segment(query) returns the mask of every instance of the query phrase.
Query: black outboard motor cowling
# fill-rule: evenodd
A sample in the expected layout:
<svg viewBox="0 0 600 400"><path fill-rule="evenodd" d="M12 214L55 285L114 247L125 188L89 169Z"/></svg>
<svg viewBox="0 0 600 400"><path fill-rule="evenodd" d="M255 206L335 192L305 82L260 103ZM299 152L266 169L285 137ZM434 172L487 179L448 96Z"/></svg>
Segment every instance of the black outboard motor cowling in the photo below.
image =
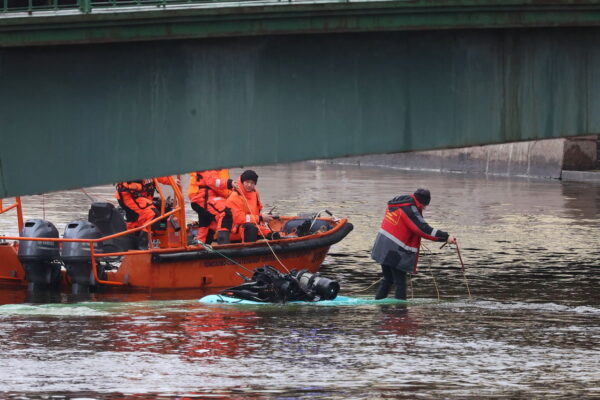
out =
<svg viewBox="0 0 600 400"><path fill-rule="evenodd" d="M92 204L88 214L88 221L96 226L104 237L127 230L127 226L122 214L117 210L113 204L106 202L96 202ZM125 251L136 248L136 242L135 235L127 235L107 240L102 242L103 251L106 253Z"/></svg>
<svg viewBox="0 0 600 400"><path fill-rule="evenodd" d="M90 243L86 242L64 242L61 253L61 257L64 263L72 283L72 290L73 294L88 293L90 288L96 284L92 269L90 250ZM64 236L65 239L97 239L103 236L101 232L95 225L88 221L82 220L77 220L66 225ZM94 249L94 253L103 253L101 244L95 242Z"/></svg>
<svg viewBox="0 0 600 400"><path fill-rule="evenodd" d="M59 260L60 259L59 242L51 241L28 241L24 240L19 243L18 257L25 270L29 291L58 287L61 277L60 270L61 266ZM52 223L41 219L31 219L26 221L20 236L22 237L41 238L59 238L58 230Z"/></svg>

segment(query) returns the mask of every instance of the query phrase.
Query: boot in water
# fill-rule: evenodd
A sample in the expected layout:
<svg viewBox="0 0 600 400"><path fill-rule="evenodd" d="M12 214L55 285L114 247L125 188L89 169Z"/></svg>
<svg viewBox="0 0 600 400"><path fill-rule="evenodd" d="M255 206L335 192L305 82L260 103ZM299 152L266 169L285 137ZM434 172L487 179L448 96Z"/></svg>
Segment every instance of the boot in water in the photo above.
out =
<svg viewBox="0 0 600 400"><path fill-rule="evenodd" d="M389 291L392 285L392 282L390 282L384 279L381 283L377 292L375 296L375 300L379 300L382 299L387 298L388 294Z"/></svg>

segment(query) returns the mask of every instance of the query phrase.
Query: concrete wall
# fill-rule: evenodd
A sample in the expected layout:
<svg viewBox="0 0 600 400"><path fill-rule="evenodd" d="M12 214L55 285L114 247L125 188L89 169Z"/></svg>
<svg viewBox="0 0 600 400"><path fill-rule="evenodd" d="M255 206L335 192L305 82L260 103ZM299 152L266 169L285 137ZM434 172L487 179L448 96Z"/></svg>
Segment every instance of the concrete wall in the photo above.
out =
<svg viewBox="0 0 600 400"><path fill-rule="evenodd" d="M563 170L582 171L593 169L597 167L598 157L598 145L600 136L592 135L594 136L585 136L567 139L565 139L564 157L563 166Z"/></svg>
<svg viewBox="0 0 600 400"><path fill-rule="evenodd" d="M406 153L385 154L338 158L325 162L344 164L387 167L401 169L438 171L513 176L551 178L560 179L562 169L581 170L593 169L597 164L596 144L598 136L594 135L569 139L556 139L520 142L496 145L477 146L465 148Z"/></svg>

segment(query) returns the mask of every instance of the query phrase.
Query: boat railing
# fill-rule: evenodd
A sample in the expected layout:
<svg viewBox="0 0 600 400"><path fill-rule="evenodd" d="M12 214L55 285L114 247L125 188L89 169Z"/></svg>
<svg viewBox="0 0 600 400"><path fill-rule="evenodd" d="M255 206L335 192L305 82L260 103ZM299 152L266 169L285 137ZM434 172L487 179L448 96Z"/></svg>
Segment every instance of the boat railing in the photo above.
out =
<svg viewBox="0 0 600 400"><path fill-rule="evenodd" d="M99 238L93 239L61 238L33 237L19 237L3 236L1 239L15 241L33 241L56 242L63 243L67 242L88 243L90 248L90 258L95 280L99 283L110 285L125 285L122 282L110 281L101 280L98 276L96 258L113 257L134 254L144 254L159 251L180 250L185 246L168 249L151 248L140 250L131 250L119 252L107 253L95 253L95 244L134 233L146 229L157 222L181 212L180 207L176 207L171 211L157 217L141 226ZM149 243L151 243L151 234L150 236Z"/></svg>
<svg viewBox="0 0 600 400"><path fill-rule="evenodd" d="M17 196L16 198L15 196L15 202L9 206L5 207L4 206L3 199L0 199L0 214L2 214L14 209L16 209L17 215L19 233L23 228L23 220L22 207L21 198Z"/></svg>
<svg viewBox="0 0 600 400"><path fill-rule="evenodd" d="M59 246L64 242L88 243L90 250L90 259L95 280L99 283L109 285L124 285L124 282L101 280L98 274L96 260L100 258L113 257L134 254L144 254L156 252L175 251L184 249L187 245L187 234L184 228L179 229L179 241L177 246L166 248L157 248L153 247L154 241L151 226L160 221L167 220L172 216L176 216L181 228L186 226L183 194L179 185L179 176L177 182L173 177L168 176L169 184L172 188L175 200L174 207L171 211L165 213L166 202L164 194L157 179L153 180L160 198L160 215L138 227L129 229L109 235L93 239L61 238L34 237L12 236L2 236L3 241L33 241L58 242ZM133 234L143 230L148 231L148 249L136 250L130 250L118 252L106 253L96 253L95 249L95 245L109 240ZM23 228L22 206L20 197L16 197L14 204L4 207L2 199L0 199L0 214L1 214L16 208L19 224L19 232L22 232Z"/></svg>

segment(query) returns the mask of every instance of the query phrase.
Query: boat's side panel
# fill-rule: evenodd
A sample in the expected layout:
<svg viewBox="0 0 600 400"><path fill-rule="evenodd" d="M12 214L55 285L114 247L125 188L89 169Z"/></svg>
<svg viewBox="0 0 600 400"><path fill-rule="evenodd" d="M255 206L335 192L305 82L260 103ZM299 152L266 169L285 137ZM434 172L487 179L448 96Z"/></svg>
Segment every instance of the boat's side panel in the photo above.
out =
<svg viewBox="0 0 600 400"><path fill-rule="evenodd" d="M255 269L266 264L271 265L283 272L294 269L307 269L312 272L317 272L328 251L329 245L308 251L291 252L277 255L285 267L281 266L273 255L240 257L235 260L241 267L233 262L217 254L211 258L188 261L161 263L153 263L149 254L129 255L125 257L118 272L108 272L108 280L123 282L132 287L143 288L166 289L201 288L218 287L223 288L241 284L243 280L237 273L250 277Z"/></svg>
<svg viewBox="0 0 600 400"><path fill-rule="evenodd" d="M25 273L21 263L20 262L17 255L17 247L9 244L0 244L0 284L5 285L26 285L25 277Z"/></svg>

